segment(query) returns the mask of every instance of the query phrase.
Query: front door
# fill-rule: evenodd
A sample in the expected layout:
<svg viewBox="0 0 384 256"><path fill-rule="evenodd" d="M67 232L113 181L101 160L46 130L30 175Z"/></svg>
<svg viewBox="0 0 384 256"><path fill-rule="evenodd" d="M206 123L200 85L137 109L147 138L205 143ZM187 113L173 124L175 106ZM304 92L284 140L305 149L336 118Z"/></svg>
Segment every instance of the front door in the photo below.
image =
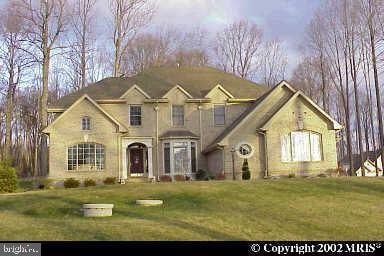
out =
<svg viewBox="0 0 384 256"><path fill-rule="evenodd" d="M129 151L130 173L131 175L143 174L144 172L144 158L143 149L135 148L131 148Z"/></svg>

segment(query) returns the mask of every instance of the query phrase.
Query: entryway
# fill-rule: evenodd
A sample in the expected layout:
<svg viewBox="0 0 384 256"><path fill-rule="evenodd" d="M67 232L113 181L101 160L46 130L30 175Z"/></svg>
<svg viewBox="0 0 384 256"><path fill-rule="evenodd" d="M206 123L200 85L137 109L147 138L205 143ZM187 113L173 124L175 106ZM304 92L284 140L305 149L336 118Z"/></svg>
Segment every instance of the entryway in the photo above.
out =
<svg viewBox="0 0 384 256"><path fill-rule="evenodd" d="M128 172L130 176L147 176L148 174L148 151L147 146L141 143L134 143L129 145L127 149L128 165Z"/></svg>

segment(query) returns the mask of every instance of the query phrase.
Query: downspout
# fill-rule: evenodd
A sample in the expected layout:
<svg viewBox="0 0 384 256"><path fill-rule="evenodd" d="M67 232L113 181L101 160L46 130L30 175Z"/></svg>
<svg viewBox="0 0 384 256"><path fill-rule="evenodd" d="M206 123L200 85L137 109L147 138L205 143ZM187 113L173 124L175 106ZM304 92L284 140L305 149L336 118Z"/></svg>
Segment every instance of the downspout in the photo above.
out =
<svg viewBox="0 0 384 256"><path fill-rule="evenodd" d="M200 142L200 152L204 151L203 150L203 141L202 143L203 138L202 129L203 131L202 126L202 106L201 103L198 107L199 113L199 126Z"/></svg>
<svg viewBox="0 0 384 256"><path fill-rule="evenodd" d="M117 140L118 146L117 144L118 152L118 179L119 183L122 183L121 178L121 171L122 173L121 166L121 135L120 133Z"/></svg>
<svg viewBox="0 0 384 256"><path fill-rule="evenodd" d="M264 130L258 129L257 132L263 136L264 146L264 157L265 163L264 178L267 178L269 176L268 169L268 155L267 150L268 150L267 146L267 142L266 131Z"/></svg>
<svg viewBox="0 0 384 256"><path fill-rule="evenodd" d="M154 109L156 113L156 135L155 133L156 139L156 170L157 174L156 175L158 181L159 179L159 119L158 117L159 107L157 103Z"/></svg>

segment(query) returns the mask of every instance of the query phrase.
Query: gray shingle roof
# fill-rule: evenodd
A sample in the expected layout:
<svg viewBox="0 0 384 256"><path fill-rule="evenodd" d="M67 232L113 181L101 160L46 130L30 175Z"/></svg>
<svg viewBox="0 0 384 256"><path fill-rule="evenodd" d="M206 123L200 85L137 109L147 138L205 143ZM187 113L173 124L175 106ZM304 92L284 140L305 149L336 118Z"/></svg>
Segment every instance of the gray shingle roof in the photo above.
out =
<svg viewBox="0 0 384 256"><path fill-rule="evenodd" d="M195 134L188 130L170 130L164 133L160 136L160 139L175 138L199 138L199 136Z"/></svg>
<svg viewBox="0 0 384 256"><path fill-rule="evenodd" d="M48 108L67 108L85 93L95 100L103 100L118 99L132 86L136 84L153 98L160 98L169 90L177 84L181 86L195 98L202 98L214 87L219 83L236 98L258 98L267 91L267 87L263 86L222 71L213 68L205 67L182 67L178 68L153 68L132 77L122 78L106 78L78 91L69 94L50 104Z"/></svg>

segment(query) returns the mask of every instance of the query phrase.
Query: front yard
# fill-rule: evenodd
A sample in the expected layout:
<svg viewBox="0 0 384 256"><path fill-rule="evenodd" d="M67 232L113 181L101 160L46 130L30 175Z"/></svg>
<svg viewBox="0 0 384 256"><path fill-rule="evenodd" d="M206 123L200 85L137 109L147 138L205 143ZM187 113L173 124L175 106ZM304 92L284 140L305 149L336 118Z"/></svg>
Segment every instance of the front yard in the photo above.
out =
<svg viewBox="0 0 384 256"><path fill-rule="evenodd" d="M297 240L384 240L384 178L356 178L345 177L343 178L330 178L266 180L251 182L212 181L206 182L182 182L149 184L145 183L131 183L124 185L115 185L74 189L61 189L31 192L17 195L0 195L0 240ZM113 203L115 207L112 217L102 218L84 218L79 210L83 203ZM164 199L164 205L155 207L135 206L135 200L146 198Z"/></svg>

